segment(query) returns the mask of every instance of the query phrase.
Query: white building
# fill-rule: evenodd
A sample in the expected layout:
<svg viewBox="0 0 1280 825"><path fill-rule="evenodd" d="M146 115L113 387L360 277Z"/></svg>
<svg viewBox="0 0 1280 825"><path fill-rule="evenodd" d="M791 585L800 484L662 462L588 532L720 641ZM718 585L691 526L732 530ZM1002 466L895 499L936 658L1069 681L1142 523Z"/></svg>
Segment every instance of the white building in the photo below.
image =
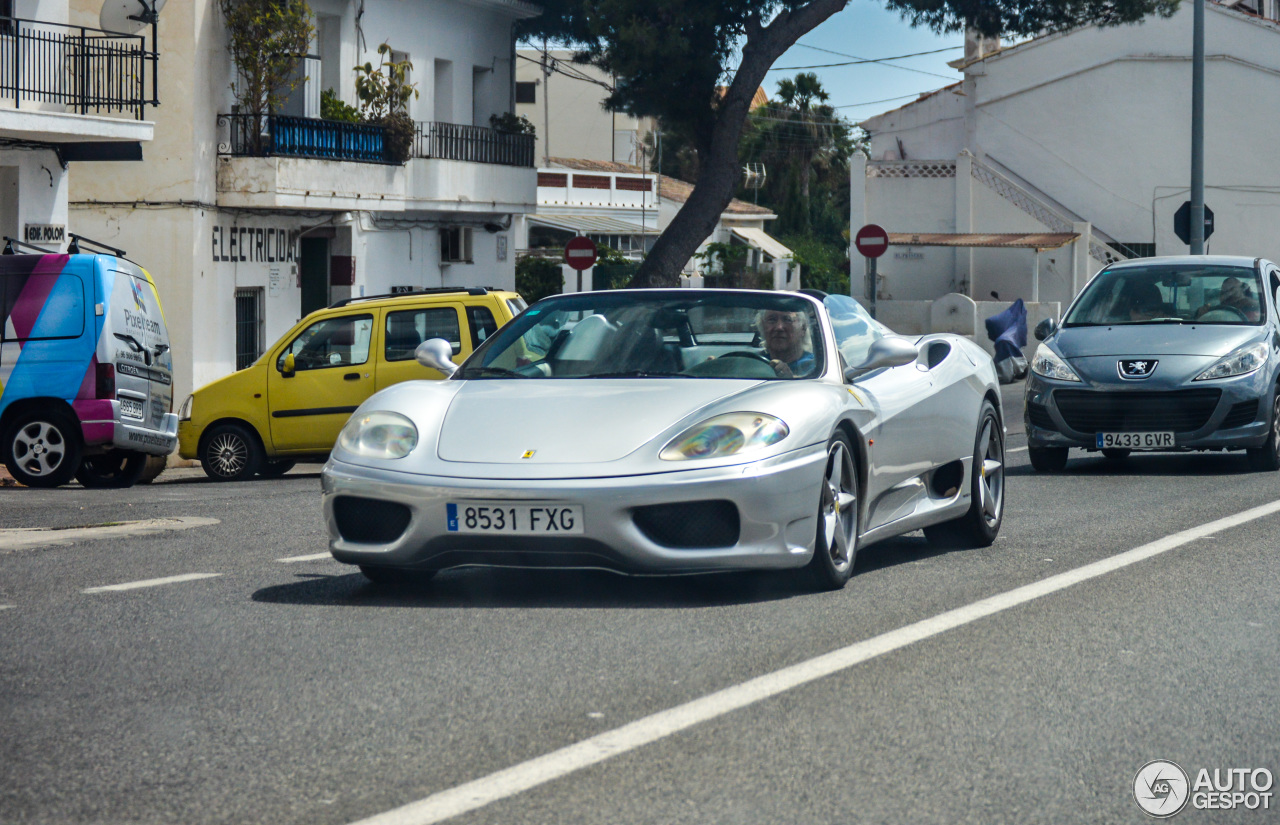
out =
<svg viewBox="0 0 1280 825"><path fill-rule="evenodd" d="M538 11L524 0L310 0L316 33L304 67L306 80L266 125L259 144L234 109L233 70L218 0L169 2L160 14L160 36L168 55L159 76L164 106L156 110L156 138L145 165L86 165L71 187L70 221L87 235L123 248L157 279L172 336L177 397L249 363L304 314L342 298L429 286L514 286L514 220L535 207L536 184L532 138L490 129L490 117L514 110L513 23ZM386 161L379 129L318 119L321 92L331 88L345 103L356 105L354 66L367 61L379 65L378 46L384 42L413 65L411 79L420 93L408 106L418 126L411 159L403 165ZM74 21L94 19L102 0L70 0Z"/></svg>
<svg viewBox="0 0 1280 825"><path fill-rule="evenodd" d="M573 51L550 49L544 54L541 50L518 49L516 65L516 114L526 117L536 128L536 156L540 164L547 165L551 157L578 158L642 165L646 141L652 141L658 126L654 118L635 118L624 113L607 111L602 104L616 80L593 65L573 63Z"/></svg>
<svg viewBox="0 0 1280 825"><path fill-rule="evenodd" d="M923 302L953 291L984 300L994 291L1004 300L1032 297L1034 273L1039 272L1039 300L1066 303L1109 258L1187 253L1188 249L1174 234L1174 213L1189 196L1192 26L1192 6L1186 4L1170 19L1152 18L1136 26L1081 28L982 53L983 43L956 65L964 80L862 123L871 135L870 160L853 168L851 226L881 223L901 244L922 233L1066 233L1080 239L1051 251L899 245L879 260L879 298ZM1206 246L1214 253L1280 257L1280 158L1275 131L1280 117L1280 3L1271 0L1209 4L1206 16L1206 201L1216 215L1216 230Z"/></svg>
<svg viewBox="0 0 1280 825"><path fill-rule="evenodd" d="M110 33L98 30L96 16L88 28L69 25L67 0L0 0L0 236L28 241L48 250L66 250L70 169L84 177L103 164L84 165L89 159L131 161L142 159L142 145L153 138L154 125L144 117L154 114L150 66L154 47L148 29L137 35ZM125 162L109 164L136 173L141 164ZM71 231L85 231L71 222Z"/></svg>
<svg viewBox="0 0 1280 825"><path fill-rule="evenodd" d="M552 158L538 170L538 211L526 217L526 250L558 250L569 238L580 234L638 260L667 227L694 190L691 184L629 164L589 159ZM700 244L697 252L704 252L712 242L745 247L745 267L771 276L774 289L800 289L800 267L794 263L792 251L765 231L768 223L778 217L772 210L734 198L725 209L711 235ZM683 275L700 283L701 259L694 258L685 264Z"/></svg>

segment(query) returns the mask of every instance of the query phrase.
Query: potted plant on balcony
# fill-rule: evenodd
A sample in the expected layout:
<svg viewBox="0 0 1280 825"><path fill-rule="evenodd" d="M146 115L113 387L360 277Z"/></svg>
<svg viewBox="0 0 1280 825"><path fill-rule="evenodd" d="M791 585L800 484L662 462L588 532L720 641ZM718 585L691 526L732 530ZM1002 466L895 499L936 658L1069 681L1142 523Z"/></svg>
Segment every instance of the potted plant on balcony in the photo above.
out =
<svg viewBox="0 0 1280 825"><path fill-rule="evenodd" d="M416 128L407 110L409 99L419 97L416 85L408 80L412 64L409 60L395 61L391 59L392 50L387 42L378 47L380 62L376 68L369 62L356 67L356 92L361 105L363 119L367 122L382 126L386 132L385 149L388 160L403 164L411 157Z"/></svg>
<svg viewBox="0 0 1280 825"><path fill-rule="evenodd" d="M306 79L295 74L298 63L307 52L314 31L311 10L306 0L219 0L228 31L228 47L235 65L236 81L231 85L244 118L232 121L232 144L242 144L253 155L262 155L270 146L264 146L265 116L277 110L292 91Z"/></svg>

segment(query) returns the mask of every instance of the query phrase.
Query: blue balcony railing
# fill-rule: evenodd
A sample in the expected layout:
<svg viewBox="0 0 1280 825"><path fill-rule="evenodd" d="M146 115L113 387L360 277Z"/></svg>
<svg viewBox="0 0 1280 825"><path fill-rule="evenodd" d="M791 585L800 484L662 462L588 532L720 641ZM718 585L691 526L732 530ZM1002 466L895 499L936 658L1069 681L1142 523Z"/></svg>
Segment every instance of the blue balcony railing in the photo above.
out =
<svg viewBox="0 0 1280 825"><path fill-rule="evenodd" d="M259 157L275 156L374 163L394 163L387 155L384 130L381 126L299 117L276 115L231 114L218 116L218 124L229 129L228 140L219 144L219 152L224 155Z"/></svg>
<svg viewBox="0 0 1280 825"><path fill-rule="evenodd" d="M220 141L219 153L224 155L260 157L274 156L393 164L386 147L385 132L382 126L279 115L230 114L218 116L218 125L227 129L225 141ZM417 124L413 147L413 157L451 160L532 168L534 164L534 139L532 135L509 134L486 128L444 123L421 122Z"/></svg>

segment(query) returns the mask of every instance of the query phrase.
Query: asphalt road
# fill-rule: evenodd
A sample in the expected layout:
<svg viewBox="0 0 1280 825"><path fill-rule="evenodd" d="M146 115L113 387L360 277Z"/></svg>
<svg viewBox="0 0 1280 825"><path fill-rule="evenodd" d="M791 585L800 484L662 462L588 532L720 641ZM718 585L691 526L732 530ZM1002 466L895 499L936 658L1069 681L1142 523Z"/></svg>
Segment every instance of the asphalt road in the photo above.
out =
<svg viewBox="0 0 1280 825"><path fill-rule="evenodd" d="M1027 465L1015 387L1009 398L1008 510L997 544L983 550L939 551L917 534L865 548L849 586L837 593L811 594L776 576L745 574L659 579L579 572L465 570L443 573L419 591L382 592L325 554L314 465L278 480L214 485L194 471L170 471L153 484L117 491L0 489L0 547L4 529L198 517L218 523L124 538L77 539L66 545L0 551L0 823L350 823L428 799L419 809L383 821L424 822L446 810L449 789L471 782L470 795L494 800L446 821L461 823L858 823L1146 822L1131 793L1135 774L1148 760L1169 759L1188 769L1266 768L1280 775L1280 565L1275 552L1280 509L1183 537L1149 558L1002 606L986 600L1105 560L1127 561L1126 551L1280 500L1280 474L1249 473L1243 455L1139 455L1121 463L1074 457L1063 476L1037 476ZM1275 822L1273 811L1182 811L1178 821ZM742 700L743 684L788 668L800 681ZM872 652L813 677L814 660L865 642ZM575 766L572 745L610 741L616 756ZM120 591L98 589L162 577L206 575ZM941 614L956 617L946 629L918 624ZM687 702L689 718L654 734Z"/></svg>

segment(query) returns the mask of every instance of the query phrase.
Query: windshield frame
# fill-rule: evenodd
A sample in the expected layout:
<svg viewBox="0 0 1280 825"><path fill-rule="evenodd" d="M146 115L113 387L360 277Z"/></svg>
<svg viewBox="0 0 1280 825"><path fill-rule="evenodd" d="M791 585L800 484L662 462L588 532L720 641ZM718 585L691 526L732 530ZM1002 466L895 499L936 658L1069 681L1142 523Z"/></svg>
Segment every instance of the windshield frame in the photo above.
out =
<svg viewBox="0 0 1280 825"><path fill-rule="evenodd" d="M531 378L576 379L635 378L806 380L822 377L828 370L827 335L818 302L799 293L750 290L655 289L569 293L547 297L535 303L479 345L451 376L451 380L526 379ZM647 310L651 319L659 313L669 313L686 323L678 343L658 330L671 328L649 324L667 349L679 349L679 356L665 368L653 369L620 368L591 370L580 374L556 372L552 359L555 355L551 349L537 354L540 369L499 362L516 360L511 356L517 347L527 347L527 336L552 313L564 315L583 313L565 332L593 316L622 315L638 327L647 327L640 319ZM802 333L804 348L800 360L805 372L789 375L767 356L769 351L764 340L763 313L774 311L804 314L806 328ZM686 364L686 351L701 348L704 344L724 350L719 357L730 351L757 357L748 359L768 368L732 369L722 363L723 369L698 370ZM700 306L723 311L747 310L755 318L750 327L712 332L694 330L694 313ZM591 362L602 367L610 362L609 356ZM742 315L735 322L742 327ZM719 336L708 341L708 334Z"/></svg>

